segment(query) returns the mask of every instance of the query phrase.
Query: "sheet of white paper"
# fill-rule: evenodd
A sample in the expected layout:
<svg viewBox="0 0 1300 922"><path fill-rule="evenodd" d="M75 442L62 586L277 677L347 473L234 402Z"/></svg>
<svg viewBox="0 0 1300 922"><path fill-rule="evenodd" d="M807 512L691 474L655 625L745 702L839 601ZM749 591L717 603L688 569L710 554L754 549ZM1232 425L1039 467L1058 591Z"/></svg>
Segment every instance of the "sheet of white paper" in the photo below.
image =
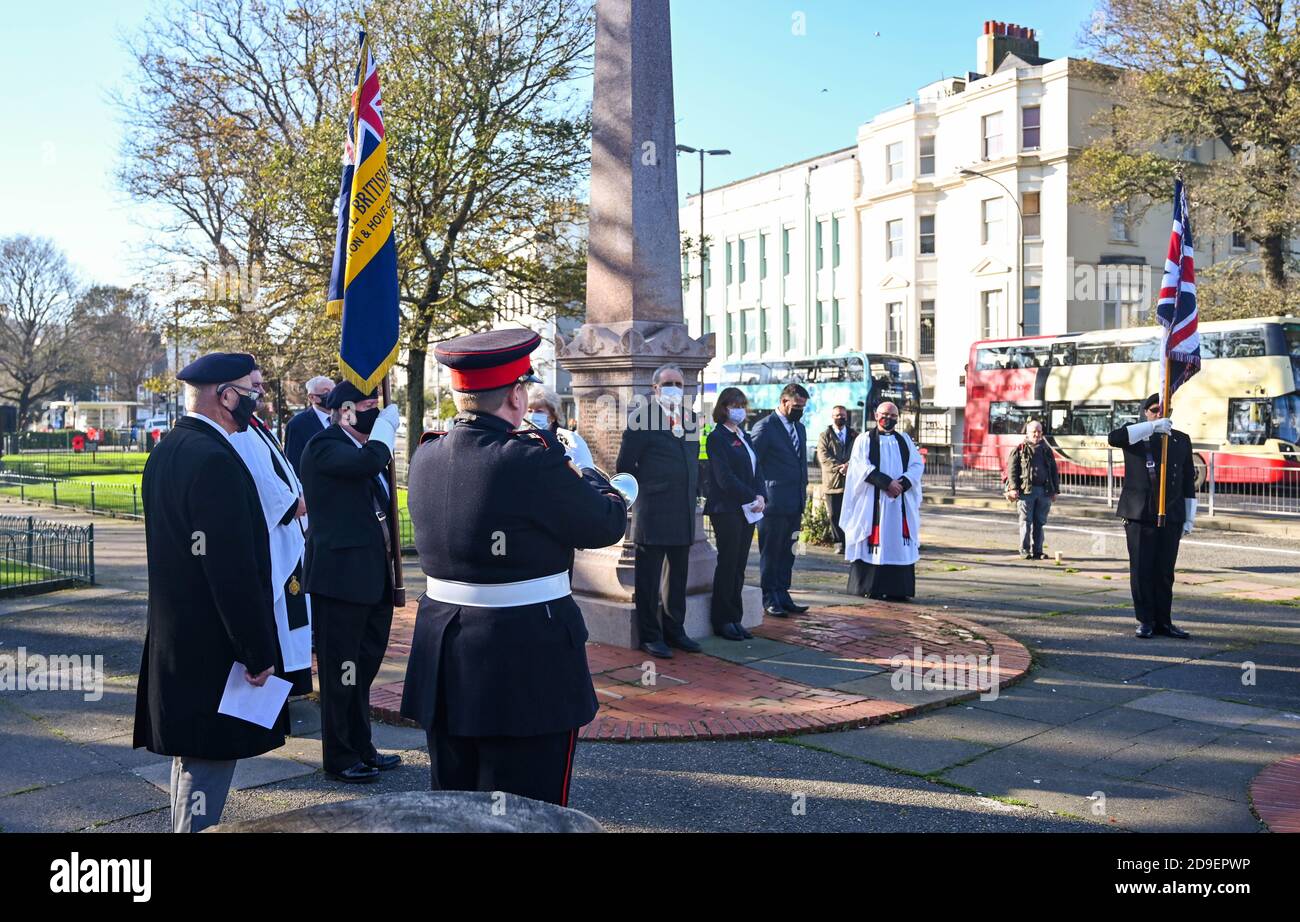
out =
<svg viewBox="0 0 1300 922"><path fill-rule="evenodd" d="M748 523L752 524L757 522L763 518L763 512L758 512L754 510L754 503L742 506L742 509Z"/></svg>
<svg viewBox="0 0 1300 922"><path fill-rule="evenodd" d="M251 722L266 728L272 727L285 703L293 684L279 676L271 675L262 687L253 686L245 678L245 665L235 661L229 674L218 710L222 714Z"/></svg>

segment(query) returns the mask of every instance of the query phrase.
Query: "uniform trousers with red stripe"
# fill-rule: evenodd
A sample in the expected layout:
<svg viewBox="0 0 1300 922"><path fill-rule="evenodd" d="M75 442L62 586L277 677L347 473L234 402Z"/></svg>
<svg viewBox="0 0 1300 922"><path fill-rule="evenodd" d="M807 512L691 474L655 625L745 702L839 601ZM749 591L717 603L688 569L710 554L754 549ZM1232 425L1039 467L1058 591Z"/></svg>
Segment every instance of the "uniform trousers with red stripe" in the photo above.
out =
<svg viewBox="0 0 1300 922"><path fill-rule="evenodd" d="M427 734L431 765L432 786L434 790L500 791L567 806L577 734L577 730L523 737L455 737L435 726Z"/></svg>

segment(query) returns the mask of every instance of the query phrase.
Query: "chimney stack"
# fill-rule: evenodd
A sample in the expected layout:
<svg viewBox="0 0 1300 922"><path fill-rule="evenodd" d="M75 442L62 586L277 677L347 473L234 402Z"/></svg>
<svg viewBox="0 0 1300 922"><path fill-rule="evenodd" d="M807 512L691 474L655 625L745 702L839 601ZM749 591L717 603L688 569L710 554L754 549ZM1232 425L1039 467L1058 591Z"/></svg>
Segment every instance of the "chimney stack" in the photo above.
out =
<svg viewBox="0 0 1300 922"><path fill-rule="evenodd" d="M983 31L977 42L977 71L981 74L987 76L994 73L1009 53L1024 58L1038 57L1039 52L1035 29L1000 21L988 20L983 23Z"/></svg>

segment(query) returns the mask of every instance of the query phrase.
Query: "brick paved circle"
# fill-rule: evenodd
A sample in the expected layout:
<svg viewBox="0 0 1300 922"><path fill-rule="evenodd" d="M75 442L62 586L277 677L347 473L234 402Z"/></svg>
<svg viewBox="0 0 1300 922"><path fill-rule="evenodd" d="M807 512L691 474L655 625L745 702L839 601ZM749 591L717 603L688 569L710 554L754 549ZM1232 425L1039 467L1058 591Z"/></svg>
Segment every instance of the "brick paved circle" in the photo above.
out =
<svg viewBox="0 0 1300 922"><path fill-rule="evenodd" d="M616 742L764 738L864 726L977 696L994 684L1001 688L1020 680L1030 668L1030 655L1024 646L1004 634L945 612L915 605L865 602L823 607L785 619L767 619L750 643L710 647L722 656L676 652L672 660L654 660L641 651L589 643L588 660L601 707L595 719L580 731L582 740ZM408 723L399 717L402 684L417 604L413 602L395 612L388 652L371 694L372 715L388 722ZM942 687L921 692L895 692L894 678L938 679L942 673ZM830 676L824 686L809 680L821 671Z"/></svg>
<svg viewBox="0 0 1300 922"><path fill-rule="evenodd" d="M1300 833L1300 755L1294 755L1267 766L1250 783L1250 797L1255 814L1275 833Z"/></svg>

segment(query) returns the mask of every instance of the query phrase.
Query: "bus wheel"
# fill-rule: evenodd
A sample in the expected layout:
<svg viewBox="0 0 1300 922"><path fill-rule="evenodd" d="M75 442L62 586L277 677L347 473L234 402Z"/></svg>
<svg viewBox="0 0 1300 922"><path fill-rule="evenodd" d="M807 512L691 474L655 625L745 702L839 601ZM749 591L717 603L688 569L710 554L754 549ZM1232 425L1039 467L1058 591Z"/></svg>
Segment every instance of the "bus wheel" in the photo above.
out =
<svg viewBox="0 0 1300 922"><path fill-rule="evenodd" d="M1193 459L1195 482L1195 488L1198 493L1205 489L1208 478L1208 466L1204 458L1198 454L1193 454Z"/></svg>

